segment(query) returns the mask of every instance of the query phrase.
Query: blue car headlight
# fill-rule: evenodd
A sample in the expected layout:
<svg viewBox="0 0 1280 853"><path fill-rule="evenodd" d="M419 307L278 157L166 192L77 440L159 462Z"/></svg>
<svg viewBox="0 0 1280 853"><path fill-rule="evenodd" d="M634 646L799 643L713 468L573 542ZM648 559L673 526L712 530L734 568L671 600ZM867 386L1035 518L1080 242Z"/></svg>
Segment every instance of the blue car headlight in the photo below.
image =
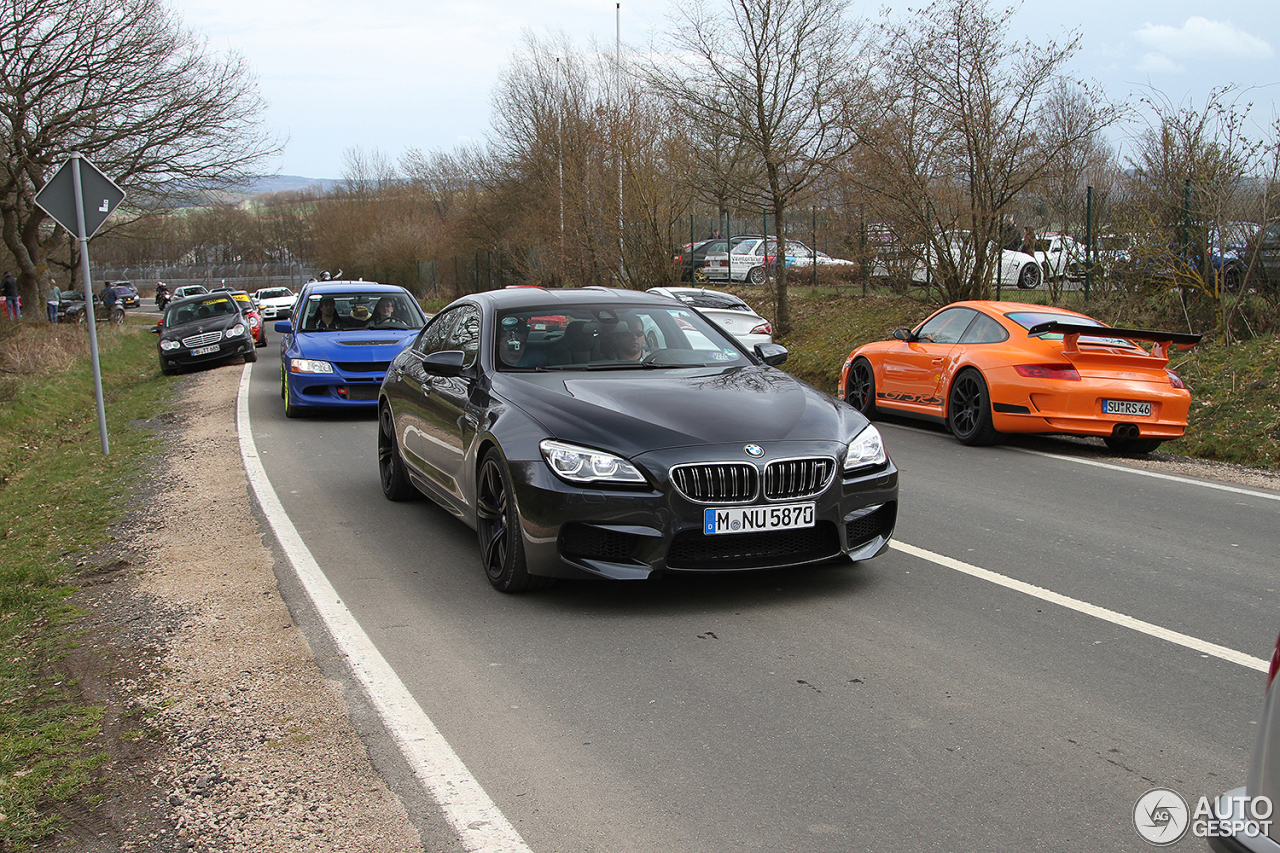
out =
<svg viewBox="0 0 1280 853"><path fill-rule="evenodd" d="M548 439L540 442L540 449L547 464L558 477L574 484L601 483L632 484L644 484L645 478L631 463L615 455Z"/></svg>
<svg viewBox="0 0 1280 853"><path fill-rule="evenodd" d="M289 360L289 370L293 373L320 374L331 374L335 372L331 363L318 360L293 358Z"/></svg>
<svg viewBox="0 0 1280 853"><path fill-rule="evenodd" d="M848 474L855 471L882 466L887 462L887 456L881 435L874 426L868 425L858 436L851 441L847 447L843 467L844 473Z"/></svg>

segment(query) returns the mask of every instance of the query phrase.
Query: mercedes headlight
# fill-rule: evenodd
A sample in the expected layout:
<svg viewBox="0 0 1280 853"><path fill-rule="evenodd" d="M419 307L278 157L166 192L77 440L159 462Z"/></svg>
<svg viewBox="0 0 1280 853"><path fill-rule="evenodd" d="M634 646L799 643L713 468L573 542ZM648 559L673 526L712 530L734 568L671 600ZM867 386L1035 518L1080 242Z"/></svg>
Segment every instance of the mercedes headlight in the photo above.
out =
<svg viewBox="0 0 1280 853"><path fill-rule="evenodd" d="M162 351L168 352L182 348L182 343L177 340L162 339L159 344Z"/></svg>
<svg viewBox="0 0 1280 853"><path fill-rule="evenodd" d="M847 446L843 469L846 474L862 469L880 466L887 462L887 456L881 435L874 426L869 425Z"/></svg>
<svg viewBox="0 0 1280 853"><path fill-rule="evenodd" d="M224 332L224 336L227 338L239 337L245 333L245 325L238 323L237 324L228 329Z"/></svg>
<svg viewBox="0 0 1280 853"><path fill-rule="evenodd" d="M612 454L551 440L543 440L539 446L545 460L553 472L562 479L575 484L583 484L595 482L625 484L642 484L646 481L639 471L627 461Z"/></svg>

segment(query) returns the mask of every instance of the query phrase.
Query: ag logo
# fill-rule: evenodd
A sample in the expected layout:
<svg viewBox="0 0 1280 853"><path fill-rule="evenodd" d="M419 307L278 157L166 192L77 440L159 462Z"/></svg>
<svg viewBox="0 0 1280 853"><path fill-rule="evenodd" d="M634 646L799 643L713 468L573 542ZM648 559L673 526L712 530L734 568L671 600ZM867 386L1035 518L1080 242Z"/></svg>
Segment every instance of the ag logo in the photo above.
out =
<svg viewBox="0 0 1280 853"><path fill-rule="evenodd" d="M1165 846L1173 844L1180 840L1186 833L1189 825L1189 811L1186 801L1174 791L1162 788L1155 788L1142 795L1135 805L1133 815L1134 824L1137 831L1144 840L1156 846Z"/></svg>

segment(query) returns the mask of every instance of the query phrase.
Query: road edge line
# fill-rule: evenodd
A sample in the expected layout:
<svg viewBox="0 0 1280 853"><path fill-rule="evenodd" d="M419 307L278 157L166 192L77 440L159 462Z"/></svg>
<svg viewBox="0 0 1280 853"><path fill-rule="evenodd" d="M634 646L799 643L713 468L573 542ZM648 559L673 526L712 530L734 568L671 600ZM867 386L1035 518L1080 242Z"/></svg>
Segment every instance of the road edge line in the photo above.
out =
<svg viewBox="0 0 1280 853"><path fill-rule="evenodd" d="M252 438L248 408L248 394L252 366L246 363L237 394L236 423L242 459L251 490L287 560L333 640L418 781L441 810L467 850L482 853L532 853L531 849L473 776L388 663L338 595L285 512L264 470Z"/></svg>

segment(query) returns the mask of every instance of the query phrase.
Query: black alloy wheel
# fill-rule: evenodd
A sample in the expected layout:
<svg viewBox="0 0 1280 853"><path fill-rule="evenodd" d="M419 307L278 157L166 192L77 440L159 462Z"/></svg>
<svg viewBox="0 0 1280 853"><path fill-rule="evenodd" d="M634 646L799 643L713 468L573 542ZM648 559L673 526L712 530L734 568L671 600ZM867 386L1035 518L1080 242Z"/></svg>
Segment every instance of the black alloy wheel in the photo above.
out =
<svg viewBox="0 0 1280 853"><path fill-rule="evenodd" d="M949 394L947 422L951 431L961 443L971 446L989 445L997 439L998 434L993 425L988 388L981 374L976 369L965 369L956 379Z"/></svg>
<svg viewBox="0 0 1280 853"><path fill-rule="evenodd" d="M869 361L863 358L858 358L852 364L847 381L846 394L846 401L857 409L865 416L870 419L876 414L876 396L874 373Z"/></svg>
<svg viewBox="0 0 1280 853"><path fill-rule="evenodd" d="M527 572L518 512L505 462L497 449L490 449L483 459L478 478L476 499L477 531L481 558L488 580L495 589L509 593L519 592L547 585L551 579L531 575Z"/></svg>
<svg viewBox="0 0 1280 853"><path fill-rule="evenodd" d="M388 404L380 407L379 420L378 445L378 464L382 491L388 500L399 502L416 497L417 491L410 481L399 451L395 430L394 419Z"/></svg>

